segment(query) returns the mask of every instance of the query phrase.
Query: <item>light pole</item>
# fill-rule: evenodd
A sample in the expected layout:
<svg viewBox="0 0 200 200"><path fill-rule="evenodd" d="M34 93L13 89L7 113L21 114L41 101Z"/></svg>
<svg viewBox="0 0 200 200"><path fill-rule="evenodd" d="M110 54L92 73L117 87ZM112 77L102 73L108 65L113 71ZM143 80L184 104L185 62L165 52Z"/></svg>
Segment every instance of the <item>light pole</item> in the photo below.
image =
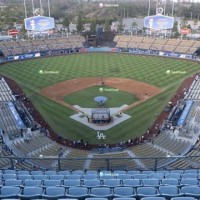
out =
<svg viewBox="0 0 200 200"><path fill-rule="evenodd" d="M32 7L33 17L34 15L34 9L35 11L34 6L34 0L32 0Z"/></svg>
<svg viewBox="0 0 200 200"><path fill-rule="evenodd" d="M25 14L25 18L27 18L27 14L26 5L26 0L24 0L24 6Z"/></svg>
<svg viewBox="0 0 200 200"><path fill-rule="evenodd" d="M49 18L51 14L50 11L50 0L48 0L48 6L49 16Z"/></svg>

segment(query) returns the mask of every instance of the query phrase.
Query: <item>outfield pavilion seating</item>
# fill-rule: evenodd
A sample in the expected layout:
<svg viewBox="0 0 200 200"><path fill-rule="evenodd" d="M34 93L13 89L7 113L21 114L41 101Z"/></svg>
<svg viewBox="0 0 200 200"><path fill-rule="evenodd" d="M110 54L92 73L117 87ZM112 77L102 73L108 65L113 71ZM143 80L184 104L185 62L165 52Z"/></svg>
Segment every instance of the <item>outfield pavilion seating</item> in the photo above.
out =
<svg viewBox="0 0 200 200"><path fill-rule="evenodd" d="M155 50L162 51L163 50L163 46L165 45L159 44L154 44L156 43L152 44L150 48L151 50Z"/></svg>
<svg viewBox="0 0 200 200"><path fill-rule="evenodd" d="M116 46L118 48L127 48L128 42L118 42Z"/></svg>
<svg viewBox="0 0 200 200"><path fill-rule="evenodd" d="M179 45L179 46L186 47L192 47L195 43L195 41L189 40L181 40L180 44Z"/></svg>
<svg viewBox="0 0 200 200"><path fill-rule="evenodd" d="M163 46L163 51L171 52L175 52L174 51L176 47L177 46L171 45L167 45L167 44Z"/></svg>
<svg viewBox="0 0 200 200"><path fill-rule="evenodd" d="M120 35L122 36L115 36L114 41L114 42L118 43L116 45L116 47L121 48L136 48L148 50L148 49L162 51L173 52L186 54L187 53L191 54L195 52L195 51L200 45L198 41L187 40L171 39L165 39L155 38L136 36L126 36Z"/></svg>
<svg viewBox="0 0 200 200"><path fill-rule="evenodd" d="M157 44L164 45L168 42L168 39L164 39L156 38L153 44Z"/></svg>
<svg viewBox="0 0 200 200"><path fill-rule="evenodd" d="M4 45L9 49L15 48L19 48L20 46L18 42L14 41L7 41L9 42L5 42Z"/></svg>
<svg viewBox="0 0 200 200"><path fill-rule="evenodd" d="M170 45L177 46L181 43L181 40L177 39L169 39L166 43L166 45Z"/></svg>
<svg viewBox="0 0 200 200"><path fill-rule="evenodd" d="M119 40L121 36L120 35L116 35L113 40L113 41L117 43Z"/></svg>
<svg viewBox="0 0 200 200"><path fill-rule="evenodd" d="M143 43L153 44L155 40L155 38L144 37L143 39Z"/></svg>
<svg viewBox="0 0 200 200"><path fill-rule="evenodd" d="M174 50L174 52L179 53L187 53L188 52L190 48L188 47L177 46Z"/></svg>

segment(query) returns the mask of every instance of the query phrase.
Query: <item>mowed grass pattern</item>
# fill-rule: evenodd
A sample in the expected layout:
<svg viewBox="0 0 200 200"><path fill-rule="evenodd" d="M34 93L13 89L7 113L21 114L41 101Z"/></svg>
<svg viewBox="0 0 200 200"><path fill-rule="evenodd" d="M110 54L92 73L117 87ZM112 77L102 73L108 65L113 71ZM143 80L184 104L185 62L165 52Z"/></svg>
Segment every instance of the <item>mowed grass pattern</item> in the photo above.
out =
<svg viewBox="0 0 200 200"><path fill-rule="evenodd" d="M78 105L82 107L89 108L94 108L99 106L97 102L93 99L98 96L102 96L107 97L107 101L105 102L104 107L110 108L113 107L119 107L125 104L129 105L137 101L138 100L136 96L127 92L120 90L119 91L115 88L111 88L107 86L103 87L104 91L100 92L100 87L98 86L94 86L89 88L75 92L70 95L68 95L64 97L64 101L72 105Z"/></svg>
<svg viewBox="0 0 200 200"><path fill-rule="evenodd" d="M65 56L52 57L14 62L7 63L1 66L0 71L3 74L17 81L24 91L33 101L33 102L45 119L57 133L71 140L76 140L83 139L91 143L101 143L96 138L96 132L81 124L72 120L69 116L75 112L39 95L40 89L58 82L81 77L116 77L127 78L135 80L143 81L161 88L163 92L155 97L126 112L132 116L132 117L125 122L105 132L107 138L105 142L108 143L113 143L132 138L143 134L155 119L155 115L160 113L167 102L175 92L183 80L187 77L199 71L199 64L191 61L182 60L149 56L141 56L126 54L104 53L94 53L90 54L77 54ZM48 71L55 71L59 74L39 74L39 70ZM167 70L184 72L182 73L172 74L166 75Z"/></svg>

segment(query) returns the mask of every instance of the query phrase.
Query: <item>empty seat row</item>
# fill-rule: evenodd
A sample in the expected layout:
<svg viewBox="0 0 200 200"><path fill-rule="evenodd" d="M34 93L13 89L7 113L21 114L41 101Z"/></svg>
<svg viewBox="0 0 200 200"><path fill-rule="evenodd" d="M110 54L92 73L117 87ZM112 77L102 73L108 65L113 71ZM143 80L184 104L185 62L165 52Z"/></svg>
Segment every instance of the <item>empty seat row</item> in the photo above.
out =
<svg viewBox="0 0 200 200"><path fill-rule="evenodd" d="M199 180L198 179L188 178L187 179L183 179L180 181L177 179L164 179L160 182L159 179L145 179L141 181L138 179L127 179L122 181L118 179L106 179L102 181L97 179L90 179L82 181L80 180L72 180L64 179L66 180L48 179L44 180L34 179L26 179L22 180L18 179L7 179L3 181L2 181L1 185L4 186L16 186L20 187L33 186L39 186L43 187L56 186L61 186L67 188L76 186L83 187L91 188L94 187L107 187L112 188L120 186L127 186L135 188L143 186L150 186L157 187L167 185L172 185L176 186L181 187L189 185L200 186Z"/></svg>
<svg viewBox="0 0 200 200"><path fill-rule="evenodd" d="M58 199L59 198L79 198L77 199L83 198L94 197L99 198L122 197L140 197L138 198L149 197L163 197L169 199L169 198L186 196L184 197L200 197L200 188L198 187L186 186L180 189L174 186L161 186L158 190L154 187L140 187L136 190L131 187L117 187L112 190L109 188L104 188L100 187L89 189L82 187L73 187L66 189L63 187L48 187L44 189L41 187L26 187L22 189L19 187L5 186L0 189L0 199L7 198L19 198L17 197L24 198L45 198L49 199L54 198Z"/></svg>
<svg viewBox="0 0 200 200"><path fill-rule="evenodd" d="M161 173L154 173L150 174L137 174L133 175L129 174L120 174L116 176L114 175L97 175L93 174L83 175L73 175L71 174L67 175L57 174L53 175L41 174L37 174L33 175L29 174L1 174L0 178L4 180L7 179L22 179L20 180L29 179L38 179L42 180L49 179L54 179L61 180L66 179L73 180L78 179L78 180L97 179L101 180L110 179L117 179L121 180L132 179L137 179L141 180L146 179L157 179L161 180L165 179L174 178L179 180L189 178L199 179L200 177L200 175L199 174L191 173L182 174L178 173L169 173L165 174Z"/></svg>
<svg viewBox="0 0 200 200"><path fill-rule="evenodd" d="M145 171L134 170L134 171L121 170L109 171L102 171L90 170L86 171L82 170L76 170L72 171L68 170L59 171L53 170L43 170L45 171L39 170L34 170L30 171L26 170L0 170L0 173L3 174L17 174L42 175L42 174L47 175L96 175L103 176L110 175L118 177L116 176L127 174L131 175L140 174L146 174L150 176L154 174L161 174L165 175L171 173L177 173L182 175L185 174L192 173L196 174L200 174L199 170L197 169L188 169L184 170L172 170L150 171L149 170Z"/></svg>

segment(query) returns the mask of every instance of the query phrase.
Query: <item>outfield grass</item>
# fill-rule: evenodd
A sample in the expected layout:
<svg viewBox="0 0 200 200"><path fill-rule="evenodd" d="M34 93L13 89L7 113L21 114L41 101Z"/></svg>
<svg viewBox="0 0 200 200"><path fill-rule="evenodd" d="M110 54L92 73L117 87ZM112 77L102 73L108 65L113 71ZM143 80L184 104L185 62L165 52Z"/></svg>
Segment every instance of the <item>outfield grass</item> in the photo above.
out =
<svg viewBox="0 0 200 200"><path fill-rule="evenodd" d="M64 97L64 101L72 105L78 105L82 107L89 108L93 108L98 107L98 103L93 99L98 96L103 96L107 97L108 100L105 102L104 107L108 108L115 107L119 107L125 104L129 105L137 101L138 101L136 95L131 94L127 92L120 90L116 90L116 89L112 91L110 90L115 89L107 86L104 87L94 86L83 90L78 91ZM101 92L99 89L101 88L104 88L104 91Z"/></svg>
<svg viewBox="0 0 200 200"><path fill-rule="evenodd" d="M0 73L4 74L18 82L26 94L32 98L35 105L45 119L57 133L69 139L74 140L83 139L91 143L101 143L96 138L96 132L85 126L69 118L74 112L46 98L39 95L40 89L58 82L81 77L115 77L128 78L136 80L143 81L161 88L163 92L157 96L127 111L128 114L132 116L129 120L105 132L107 136L106 143L114 143L141 135L145 132L155 119L155 115L160 113L165 105L170 99L184 79L189 76L199 71L199 63L195 63L191 61L168 59L163 59L159 57L142 56L123 54L99 53L94 53L92 54L77 54L65 56L53 57L30 60L14 62L2 65L0 69ZM57 71L57 74L39 74L39 70L53 71ZM175 71L179 71L182 73L166 74L166 70ZM69 96L65 98L68 102L71 97ZM72 103L76 100L77 96Z"/></svg>

